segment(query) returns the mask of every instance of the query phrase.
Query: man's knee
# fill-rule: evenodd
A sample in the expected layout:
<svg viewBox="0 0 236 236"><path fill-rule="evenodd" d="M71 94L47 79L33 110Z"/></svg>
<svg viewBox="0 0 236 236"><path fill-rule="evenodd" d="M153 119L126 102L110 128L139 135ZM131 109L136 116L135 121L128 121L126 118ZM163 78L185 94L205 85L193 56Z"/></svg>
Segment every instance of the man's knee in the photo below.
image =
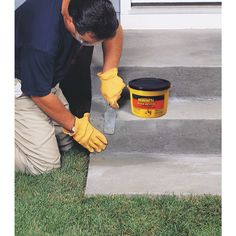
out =
<svg viewBox="0 0 236 236"><path fill-rule="evenodd" d="M19 147L16 146L15 151L15 171L18 172L35 175L46 173L54 169L60 168L61 164L60 163L60 154L59 152L53 156L47 156L49 155L44 156L40 155L41 156L33 155L28 155L22 151Z"/></svg>

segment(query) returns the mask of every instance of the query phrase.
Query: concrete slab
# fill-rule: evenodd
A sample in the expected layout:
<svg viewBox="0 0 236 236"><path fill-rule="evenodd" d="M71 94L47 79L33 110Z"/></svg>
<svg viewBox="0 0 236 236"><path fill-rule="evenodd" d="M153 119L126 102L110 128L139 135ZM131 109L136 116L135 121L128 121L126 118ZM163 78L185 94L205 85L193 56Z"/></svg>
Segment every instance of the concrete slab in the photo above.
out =
<svg viewBox="0 0 236 236"><path fill-rule="evenodd" d="M104 195L117 194L124 194L128 195L135 194L151 194L155 195L160 194L181 194L185 195L190 194L221 194L221 157L218 155L170 155L155 153L125 152L127 153L119 152L110 152L105 155L97 154L90 160L87 182L85 194L90 195L100 194Z"/></svg>
<svg viewBox="0 0 236 236"><path fill-rule="evenodd" d="M108 141L108 145L106 152L117 152L121 151L128 152L134 152L134 151L146 153L148 152L159 153L192 154L190 153L200 154L221 153L221 122L218 120L206 121L208 120L159 120L155 122L145 121L141 122L137 121L123 122L118 122L116 125L116 130L114 135L106 135Z"/></svg>
<svg viewBox="0 0 236 236"><path fill-rule="evenodd" d="M176 66L199 67L199 66L206 67L217 67L221 66L221 30L188 30L130 30L124 31L124 42L123 53L121 59L120 66L151 67L167 67ZM103 58L101 46L95 47L93 61L93 65L101 67Z"/></svg>
<svg viewBox="0 0 236 236"><path fill-rule="evenodd" d="M175 97L198 97L205 96L210 97L221 96L221 67L168 67L164 68L142 67L119 67L119 74L124 80L127 85L129 81L138 78L152 77L165 79L171 81L171 95ZM92 85L93 95L100 93L100 82L96 75L100 68L91 67Z"/></svg>
<svg viewBox="0 0 236 236"><path fill-rule="evenodd" d="M120 102L120 108L117 112L117 121L121 120L128 121L135 120L139 121L146 120L150 121L159 120L174 120L178 119L183 120L214 120L221 119L221 97L205 98L197 98L193 97L191 98L170 98L169 100L167 114L161 117L153 119L146 119L137 117L132 114L130 100L126 99ZM94 96L93 99L91 113L92 119L96 120L97 117L103 117L106 108L106 104L104 100L101 96Z"/></svg>
<svg viewBox="0 0 236 236"><path fill-rule="evenodd" d="M212 120L221 119L221 99L219 98L213 98L211 99L170 99L168 106L168 110L167 114L161 117L155 119L158 119L156 120L163 119L174 120L178 119L187 120ZM123 120L137 120L141 119L131 113L131 107L130 102L127 102L125 106L121 107L121 109L117 112L118 116L118 119Z"/></svg>
<svg viewBox="0 0 236 236"><path fill-rule="evenodd" d="M152 119L143 119L132 115L130 109L130 105L126 103L117 113L115 132L113 135L106 135L109 144L105 152L121 152L119 151L130 152L137 151L141 152L186 154L195 153L204 154L217 153L221 153L221 124L220 99L204 100L183 100L175 99L170 101L170 104L167 115L160 118ZM101 97L99 103L99 100L94 101L91 114L91 123L100 130L103 131L104 125L104 107L101 103L103 101Z"/></svg>

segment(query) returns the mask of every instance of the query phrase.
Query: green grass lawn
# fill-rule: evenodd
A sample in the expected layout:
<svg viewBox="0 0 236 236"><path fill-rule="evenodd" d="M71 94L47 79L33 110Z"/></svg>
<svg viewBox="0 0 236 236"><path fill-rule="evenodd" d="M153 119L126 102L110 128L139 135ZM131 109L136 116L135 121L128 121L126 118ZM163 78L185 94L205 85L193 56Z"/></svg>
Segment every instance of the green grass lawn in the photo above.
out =
<svg viewBox="0 0 236 236"><path fill-rule="evenodd" d="M79 235L90 236L136 235L181 236L189 236L193 235L200 236L214 236L221 235L221 197L217 196L198 196L194 197L160 196L153 197L149 196L105 196L85 197L84 192L88 163L88 159L85 153L77 150L72 150L63 156L62 168L45 175L37 176L29 176L21 174L16 174L15 183L15 231L17 236L40 235L38 236L51 235L66 235L70 236Z"/></svg>

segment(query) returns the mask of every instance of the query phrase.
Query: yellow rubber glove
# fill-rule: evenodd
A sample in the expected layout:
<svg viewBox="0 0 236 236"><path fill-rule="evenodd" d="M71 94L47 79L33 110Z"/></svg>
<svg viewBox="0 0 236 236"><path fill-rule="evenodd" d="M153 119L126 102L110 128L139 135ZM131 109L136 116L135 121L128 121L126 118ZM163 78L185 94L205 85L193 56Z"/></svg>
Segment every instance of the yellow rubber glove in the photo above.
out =
<svg viewBox="0 0 236 236"><path fill-rule="evenodd" d="M116 102L120 99L122 91L125 86L125 84L122 79L122 78L118 76L118 70L117 68L113 68L103 73L101 72L100 71L97 75L99 78L101 82L101 92L103 96L110 106L116 109L120 108L119 107L118 103Z"/></svg>
<svg viewBox="0 0 236 236"><path fill-rule="evenodd" d="M100 131L93 127L89 121L90 114L89 113L85 113L82 119L76 117L74 128L75 129L73 133L71 133L64 129L63 130L64 133L68 134L73 137L75 141L76 141L91 152L95 152L93 151L99 152L103 151L106 147L107 143L107 139L106 138Z"/></svg>

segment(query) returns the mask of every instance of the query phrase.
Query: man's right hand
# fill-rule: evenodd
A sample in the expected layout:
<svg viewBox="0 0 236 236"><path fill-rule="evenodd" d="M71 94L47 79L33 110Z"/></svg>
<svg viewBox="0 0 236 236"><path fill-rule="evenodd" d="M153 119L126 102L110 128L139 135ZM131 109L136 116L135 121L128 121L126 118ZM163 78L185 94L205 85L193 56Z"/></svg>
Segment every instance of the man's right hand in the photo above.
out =
<svg viewBox="0 0 236 236"><path fill-rule="evenodd" d="M75 123L74 127L75 129L73 133L69 133L68 131L64 129L64 133L68 134L73 137L76 141L91 152L95 152L93 151L100 152L106 149L107 144L107 140L106 138L100 131L93 127L89 121L89 117L90 115L89 113L85 113L82 119L76 117L75 119Z"/></svg>

